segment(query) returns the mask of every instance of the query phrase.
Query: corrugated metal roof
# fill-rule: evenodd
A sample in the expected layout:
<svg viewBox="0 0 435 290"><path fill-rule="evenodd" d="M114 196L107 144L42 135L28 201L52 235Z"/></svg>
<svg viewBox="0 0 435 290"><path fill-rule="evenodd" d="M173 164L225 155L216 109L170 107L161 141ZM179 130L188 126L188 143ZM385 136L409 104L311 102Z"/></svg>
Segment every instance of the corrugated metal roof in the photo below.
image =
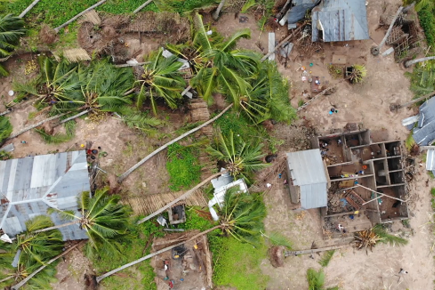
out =
<svg viewBox="0 0 435 290"><path fill-rule="evenodd" d="M431 98L421 105L419 111L420 111L419 120L417 126L413 130L413 137L416 143L423 146L427 146L432 144L435 139L435 98Z"/></svg>
<svg viewBox="0 0 435 290"><path fill-rule="evenodd" d="M426 170L435 170L435 150L429 150L427 151L426 162Z"/></svg>
<svg viewBox="0 0 435 290"><path fill-rule="evenodd" d="M54 154L0 161L0 226L9 236L13 236L25 230L25 221L39 215L45 215L49 207L54 207L63 210L77 210L77 196L84 191L90 191L90 187L86 156L86 152L83 150ZM74 225L60 229L65 240L83 239L87 238L85 232ZM52 219L55 225L61 225L68 221L61 220L57 214L52 214Z"/></svg>
<svg viewBox="0 0 435 290"><path fill-rule="evenodd" d="M300 187L301 203L301 207L305 209L324 207L328 206L327 205L327 183L319 183L315 184L304 185Z"/></svg>
<svg viewBox="0 0 435 290"><path fill-rule="evenodd" d="M312 14L312 41L316 41L319 40L319 26L321 26L323 30L323 34L322 38L324 42L345 41L369 39L369 34L366 8L365 4L366 0L325 0L319 6L313 9Z"/></svg>
<svg viewBox="0 0 435 290"><path fill-rule="evenodd" d="M293 180L293 184L298 186L310 184L321 183L326 183L327 179L324 166L319 149L313 149L311 150L307 150L287 153L287 157L288 165L290 169Z"/></svg>
<svg viewBox="0 0 435 290"><path fill-rule="evenodd" d="M327 205L327 178L324 165L321 156L320 149L313 149L311 150L300 151L287 153L288 166L292 177L292 181L295 186L300 186L301 207L305 209L323 207Z"/></svg>

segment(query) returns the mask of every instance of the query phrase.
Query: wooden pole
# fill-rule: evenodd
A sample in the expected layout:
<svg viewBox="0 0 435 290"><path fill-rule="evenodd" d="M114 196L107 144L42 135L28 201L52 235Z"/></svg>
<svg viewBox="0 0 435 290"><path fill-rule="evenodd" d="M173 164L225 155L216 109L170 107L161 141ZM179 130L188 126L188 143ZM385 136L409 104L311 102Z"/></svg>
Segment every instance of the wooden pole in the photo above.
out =
<svg viewBox="0 0 435 290"><path fill-rule="evenodd" d="M153 1L154 0L149 0L147 1L143 4L138 7L138 8L134 10L133 14L136 14L137 13Z"/></svg>
<svg viewBox="0 0 435 290"><path fill-rule="evenodd" d="M32 2L18 17L21 18L23 18L37 3L41 0L36 0Z"/></svg>
<svg viewBox="0 0 435 290"><path fill-rule="evenodd" d="M124 179L130 175L131 173L137 169L147 161L160 152L164 150L169 146L174 143L186 137L191 134L212 123L220 117L234 105L232 104L227 107L219 114L213 118L203 124L172 140L164 145L160 147L144 158L139 162L129 169L118 178L118 183L122 183Z"/></svg>
<svg viewBox="0 0 435 290"><path fill-rule="evenodd" d="M316 249L303 250L295 251L285 251L284 255L285 257L292 256L296 256L305 254L309 254L326 251L339 249L344 248L349 246L347 245L341 245L339 246L333 246Z"/></svg>
<svg viewBox="0 0 435 290"><path fill-rule="evenodd" d="M84 241L82 241L78 243L65 251L59 255L50 260L45 264L32 273L20 282L17 284L11 287L12 290L17 290L23 286L25 284L32 278L46 267L61 257L67 254L80 245L84 243Z"/></svg>
<svg viewBox="0 0 435 290"><path fill-rule="evenodd" d="M430 98L435 95L435 91L432 92L416 99L412 100L408 102L398 106L398 108L401 108L406 107L413 104L427 99Z"/></svg>
<svg viewBox="0 0 435 290"><path fill-rule="evenodd" d="M380 51L385 43L396 21L403 9L403 8L404 7L400 6L388 29L386 34L380 44L380 45L371 49L371 53L375 56L379 55Z"/></svg>
<svg viewBox="0 0 435 290"><path fill-rule="evenodd" d="M22 130L14 135L6 139L6 141L13 139L26 132L39 126L40 126L46 122L59 118L71 112L66 112L68 113L65 113L58 115L52 117L39 122L33 125L27 127Z"/></svg>
<svg viewBox="0 0 435 290"><path fill-rule="evenodd" d="M204 180L188 191L179 197L169 203L155 212L142 219L137 222L137 224L140 224L156 216L170 208L178 202L187 198L197 190L213 179L227 172L226 170L215 174L211 176Z"/></svg>
<svg viewBox="0 0 435 290"><path fill-rule="evenodd" d="M435 56L431 56L429 57L421 58L413 60L408 60L410 61L405 62L405 67L407 68L416 63L422 62L435 59Z"/></svg>
<svg viewBox="0 0 435 290"><path fill-rule="evenodd" d="M389 195L382 193L376 191L367 187L363 186L359 184L356 185L356 186L344 189L342 190L352 189L358 187L359 187L363 188L372 192L374 192L381 195L381 198L383 196L403 202L407 202L406 201L399 198L393 197ZM376 200L380 198L380 197L376 197L362 204L363 205L364 205L371 202Z"/></svg>
<svg viewBox="0 0 435 290"><path fill-rule="evenodd" d="M298 32L305 26L307 22L304 22L302 25L295 30L294 31L293 33L288 36L282 41L274 48L261 59L261 63L262 62L265 60L272 54L280 47L292 38Z"/></svg>
<svg viewBox="0 0 435 290"><path fill-rule="evenodd" d="M58 33L60 29L61 29L69 24L73 22L81 16L83 15L89 11L105 3L108 0L102 0L97 3L93 5L85 10L81 12L66 22L58 27L57 27L54 29L56 33Z"/></svg>

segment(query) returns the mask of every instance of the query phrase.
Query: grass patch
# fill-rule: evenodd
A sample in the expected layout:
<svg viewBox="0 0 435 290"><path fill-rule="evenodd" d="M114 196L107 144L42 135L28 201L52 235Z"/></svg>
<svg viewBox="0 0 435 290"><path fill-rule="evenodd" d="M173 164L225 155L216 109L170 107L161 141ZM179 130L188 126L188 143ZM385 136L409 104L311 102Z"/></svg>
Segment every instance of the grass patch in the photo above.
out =
<svg viewBox="0 0 435 290"><path fill-rule="evenodd" d="M164 235L162 228L154 222L149 221L139 225L134 224L130 230L131 234L129 238L129 242L124 242L121 246L124 253L115 259L110 254L106 255L103 254L100 258L92 259L93 265L96 270L97 275L100 275L115 268L119 267L127 263L138 259L145 255L150 253L150 245L146 251L144 251L148 241L148 240L154 236L160 237ZM150 264L151 260L146 260L124 270L120 273L126 274L129 278L113 275L103 280L102 283L105 289L121 290L142 289L153 290L157 289L154 280L155 274Z"/></svg>
<svg viewBox="0 0 435 290"><path fill-rule="evenodd" d="M335 250L329 250L324 253L319 263L322 267L327 267L333 256L335 252Z"/></svg>
<svg viewBox="0 0 435 290"><path fill-rule="evenodd" d="M411 131L410 133L405 141L405 146L409 152L410 151L411 151L413 147L416 143L414 139L413 140L413 135Z"/></svg>
<svg viewBox="0 0 435 290"><path fill-rule="evenodd" d="M256 248L249 244L240 242L232 238L221 238L218 245L214 240L210 239L210 243L213 254L213 283L217 286L229 286L234 287L239 290L262 290L266 289L267 284L269 277L264 275L259 267L259 265L264 258L266 258L267 252L267 247L263 242Z"/></svg>
<svg viewBox="0 0 435 290"><path fill-rule="evenodd" d="M75 135L76 123L74 120L72 120L67 122L63 125L65 125L66 133L62 134L60 133L52 135L48 134L44 129L35 129L35 130L43 139L46 143L51 144L57 144L65 142L67 142L73 139Z"/></svg>
<svg viewBox="0 0 435 290"><path fill-rule="evenodd" d="M170 176L170 181L171 185L168 187L172 190L176 191L180 190L184 188L190 188L194 184L200 183L201 166L199 165L199 161L192 148L183 146L177 143L174 143L168 147L168 154L167 152L168 159L166 167Z"/></svg>

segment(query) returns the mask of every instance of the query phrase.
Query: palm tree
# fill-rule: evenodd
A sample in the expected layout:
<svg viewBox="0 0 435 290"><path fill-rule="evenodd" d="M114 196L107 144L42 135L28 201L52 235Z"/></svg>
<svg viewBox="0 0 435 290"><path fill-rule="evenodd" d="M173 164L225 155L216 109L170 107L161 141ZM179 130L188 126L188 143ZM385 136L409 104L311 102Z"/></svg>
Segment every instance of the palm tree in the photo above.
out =
<svg viewBox="0 0 435 290"><path fill-rule="evenodd" d="M250 38L250 29L244 29L237 32L228 39L224 41L222 37L214 31L210 37L202 21L202 17L197 12L195 15L195 22L196 32L193 40L193 44L198 50L201 56L202 62L196 75L191 79L191 84L200 94L206 101L211 102L212 93L217 92L221 92L229 96L235 107L238 108L241 96L249 96L248 92L250 87L249 80L255 78L258 71L258 67L260 59L259 55L251 51L234 50L238 40L242 38Z"/></svg>
<svg viewBox="0 0 435 290"><path fill-rule="evenodd" d="M160 49L155 57L153 57L151 62L144 65L144 71L139 81L137 81L140 86L140 92L137 98L137 105L139 109L142 106L145 99L150 98L151 103L154 114L157 115L155 99L159 97L163 98L170 108L174 109L177 108L177 100L181 99L182 97L180 93L185 89L186 84L179 70L183 64L179 62L176 56L172 56L168 58L162 57L163 49Z"/></svg>
<svg viewBox="0 0 435 290"><path fill-rule="evenodd" d="M53 208L49 208L48 213L58 213L60 217L72 221L63 225L43 229L38 232L45 231L74 224L78 224L81 229L85 231L89 239L86 249L88 255L92 255L101 251L110 251L116 254L120 252L120 245L119 240L126 236L129 220L129 212L125 206L119 203L121 197L117 195L108 195L109 188L105 187L96 191L94 196L91 198L89 192L83 192L78 199L78 203L80 210L80 216L73 211L63 211Z"/></svg>
<svg viewBox="0 0 435 290"><path fill-rule="evenodd" d="M77 71L78 67L76 64L70 64L64 59L59 62L44 56L38 58L40 73L36 79L29 83L14 83L14 90L23 95L27 94L38 97L37 100L38 103L47 103L53 106L51 110L61 110L65 111L77 107L72 101L81 99L82 91L81 93L79 78ZM57 103L62 101L66 101L61 106Z"/></svg>
<svg viewBox="0 0 435 290"><path fill-rule="evenodd" d="M186 241L165 248L134 261L111 271L101 276L97 277L97 282L117 272L167 251L173 248L181 245L189 241L194 240L201 236L213 231L220 229L224 235L233 237L239 241L243 242L247 242L255 245L261 235L261 231L263 228L263 220L266 215L266 209L262 199L261 195L251 195L243 193L240 193L234 190L227 190L225 197L225 203L220 213L221 216L219 224L192 237Z"/></svg>
<svg viewBox="0 0 435 290"><path fill-rule="evenodd" d="M9 14L4 16L0 16L0 58L4 58L10 56L19 43L20 37L25 36L26 30L24 27L24 21L20 18Z"/></svg>
<svg viewBox="0 0 435 290"><path fill-rule="evenodd" d="M325 275L322 268L318 272L311 268L310 267L307 271L307 278L309 286L309 290L325 290L324 286L325 282ZM338 286L335 287L327 288L325 289L327 290L339 290Z"/></svg>
<svg viewBox="0 0 435 290"><path fill-rule="evenodd" d="M5 60L10 57L12 53L19 43L20 37L25 36L26 30L24 27L24 22L21 18L13 16L10 14L4 16L0 16L0 62ZM6 76L9 74L4 67L0 65L0 75Z"/></svg>
<svg viewBox="0 0 435 290"><path fill-rule="evenodd" d="M262 162L262 158L265 156L261 151L263 144L256 142L252 140L249 144L245 142L238 136L234 136L234 134L231 130L228 136L223 136L222 133L219 133L218 139L214 147L209 146L206 150L211 156L225 163L224 167L228 170L230 174L236 177L240 176L249 181L249 178L252 173L268 166L268 164Z"/></svg>
<svg viewBox="0 0 435 290"><path fill-rule="evenodd" d="M92 62L89 66L80 65L78 69L78 78L81 88L81 92L80 99L73 99L69 98L59 103L71 102L79 106L79 111L83 110L100 111L116 111L121 107L125 105L131 104L131 99L125 94L133 87L134 81L134 76L131 68L116 68L106 60L96 62Z"/></svg>
<svg viewBox="0 0 435 290"><path fill-rule="evenodd" d="M0 272L0 283L15 283L24 279L41 265L45 265L47 261L62 252L64 245L62 234L58 230L54 229L38 233L34 233L41 229L54 226L49 216L38 216L26 222L26 230L23 234L18 234L16 240L13 244L2 243L0 254L0 264L2 268ZM47 267L31 280L31 284L34 288L41 289L48 289L50 282L54 280L55 267ZM16 267L11 266L13 261L16 261Z"/></svg>
<svg viewBox="0 0 435 290"><path fill-rule="evenodd" d="M258 77L252 81L252 89L250 93L250 98L242 98L240 104L243 110L242 111L254 124L258 124L268 119L272 119L279 122L285 122L289 123L297 117L295 109L291 105L289 99L289 85L287 80L283 78L279 72L275 63L267 61L262 63L260 69Z"/></svg>

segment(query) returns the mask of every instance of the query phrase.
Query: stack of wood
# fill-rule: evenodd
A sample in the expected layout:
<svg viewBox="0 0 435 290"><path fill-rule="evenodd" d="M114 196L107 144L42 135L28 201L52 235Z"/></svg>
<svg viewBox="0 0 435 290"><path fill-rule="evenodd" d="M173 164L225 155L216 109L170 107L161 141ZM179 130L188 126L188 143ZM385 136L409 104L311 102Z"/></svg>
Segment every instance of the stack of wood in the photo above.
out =
<svg viewBox="0 0 435 290"><path fill-rule="evenodd" d="M345 194L343 195L347 202L353 207L357 210L361 209L362 208L365 201L360 195L353 190L347 190Z"/></svg>

